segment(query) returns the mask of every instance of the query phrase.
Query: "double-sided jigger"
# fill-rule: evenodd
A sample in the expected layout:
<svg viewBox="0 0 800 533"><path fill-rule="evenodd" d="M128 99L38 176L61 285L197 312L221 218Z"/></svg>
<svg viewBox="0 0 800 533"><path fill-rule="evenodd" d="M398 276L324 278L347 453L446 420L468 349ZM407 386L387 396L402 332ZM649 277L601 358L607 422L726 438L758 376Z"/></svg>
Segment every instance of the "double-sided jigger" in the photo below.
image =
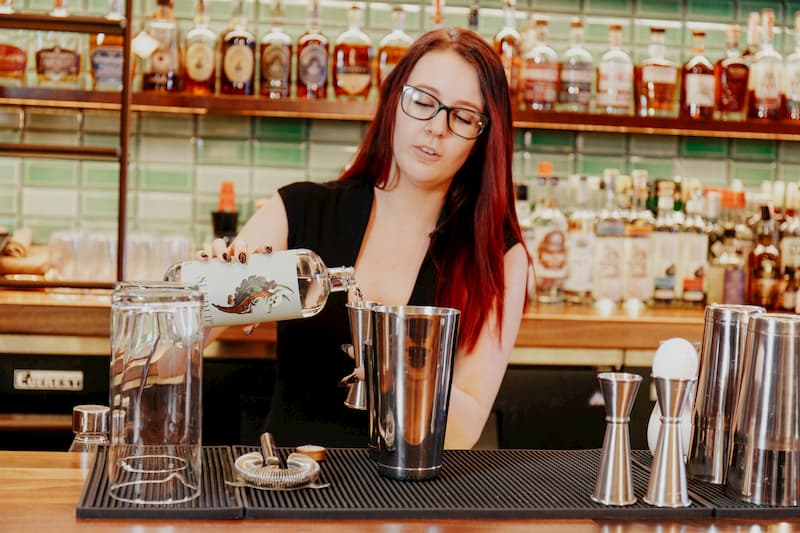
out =
<svg viewBox="0 0 800 533"><path fill-rule="evenodd" d="M375 407L376 403L370 385L374 364L373 329L372 308L379 304L372 302L365 302L359 305L348 303L347 307L355 361L355 374L361 368L365 374L364 379L357 380L350 384L347 396L344 403L351 408L361 410L369 410L368 424L370 437L368 448L370 457L376 458L377 434L377 417L375 413Z"/></svg>
<svg viewBox="0 0 800 533"><path fill-rule="evenodd" d="M642 379L640 375L630 373L612 372L598 373L598 378L605 403L607 425L605 433L602 454L595 489L591 497L595 501L602 504L620 506L636 503L632 484L629 427L630 413Z"/></svg>
<svg viewBox="0 0 800 533"><path fill-rule="evenodd" d="M695 378L687 379L669 378L653 376L658 402L662 411L661 424L651 470L647 493L643 500L648 504L659 507L686 507L690 505L687 486L686 470L680 424L683 408L690 395Z"/></svg>

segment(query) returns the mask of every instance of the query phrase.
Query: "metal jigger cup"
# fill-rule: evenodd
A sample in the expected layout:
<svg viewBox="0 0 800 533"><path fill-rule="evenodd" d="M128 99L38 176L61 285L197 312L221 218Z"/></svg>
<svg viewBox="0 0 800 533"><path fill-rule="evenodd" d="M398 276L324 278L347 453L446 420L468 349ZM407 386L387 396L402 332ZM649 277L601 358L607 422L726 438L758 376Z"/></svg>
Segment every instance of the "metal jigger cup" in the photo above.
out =
<svg viewBox="0 0 800 533"><path fill-rule="evenodd" d="M598 373L598 378L605 402L607 426L605 432L602 454L595 489L591 497L596 502L607 505L630 505L636 502L633 490L631 467L629 428L630 413L642 379L640 375L630 373L612 372Z"/></svg>
<svg viewBox="0 0 800 533"><path fill-rule="evenodd" d="M658 507L687 507L691 504L688 495L686 469L680 424L683 408L690 395L695 378L685 379L658 377L653 375L658 403L662 412L660 428L646 495L643 499L646 503Z"/></svg>
<svg viewBox="0 0 800 533"><path fill-rule="evenodd" d="M355 369L366 369L366 352L371 344L372 331L371 304L356 305L352 304L347 304L351 335L354 351ZM359 410L367 410L367 388L364 380L357 380L349 386L348 394L344 402L346 406Z"/></svg>

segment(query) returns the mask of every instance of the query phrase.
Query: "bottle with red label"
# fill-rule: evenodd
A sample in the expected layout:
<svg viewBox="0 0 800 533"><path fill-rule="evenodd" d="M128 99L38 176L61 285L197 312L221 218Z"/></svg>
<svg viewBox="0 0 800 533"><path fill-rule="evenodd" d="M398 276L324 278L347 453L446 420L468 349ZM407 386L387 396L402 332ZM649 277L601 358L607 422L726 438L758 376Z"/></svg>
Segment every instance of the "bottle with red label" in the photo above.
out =
<svg viewBox="0 0 800 533"><path fill-rule="evenodd" d="M229 29L223 34L221 48L221 63L220 90L221 94L250 95L254 94L255 68L255 37L247 28L247 19L244 12L243 0L235 0Z"/></svg>
<svg viewBox="0 0 800 533"><path fill-rule="evenodd" d="M560 179L553 174L552 162L548 161L540 161L538 169L538 190L543 192L543 198L537 199L535 208L531 216L533 240L529 245L529 250L532 256L536 282L537 301L541 303L560 303L565 300L564 283L566 276L566 240L567 222L558 205L557 195Z"/></svg>
<svg viewBox="0 0 800 533"><path fill-rule="evenodd" d="M27 62L27 37L25 32L20 30L2 30L0 33L0 85L20 86L24 85L24 80ZM0 15L14 13L13 0L0 0Z"/></svg>
<svg viewBox="0 0 800 533"><path fill-rule="evenodd" d="M372 69L374 50L369 36L361 30L361 8L354 4L348 10L348 29L339 35L335 42L333 54L333 82L335 95L340 98L366 98L369 94L372 84Z"/></svg>

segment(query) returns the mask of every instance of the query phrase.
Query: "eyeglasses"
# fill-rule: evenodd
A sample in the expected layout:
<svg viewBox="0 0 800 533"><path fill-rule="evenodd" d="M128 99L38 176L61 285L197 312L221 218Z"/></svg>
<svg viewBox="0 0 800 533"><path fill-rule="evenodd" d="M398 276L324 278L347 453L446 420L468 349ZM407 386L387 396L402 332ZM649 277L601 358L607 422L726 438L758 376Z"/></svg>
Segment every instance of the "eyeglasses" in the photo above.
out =
<svg viewBox="0 0 800 533"><path fill-rule="evenodd" d="M401 102L401 109L409 116L418 120L431 120L442 110L447 111L447 121L448 129L454 134L468 140L476 139L482 133L489 121L488 117L483 114L473 110L459 107L450 107L443 104L433 95L423 90L410 85L404 85L402 89Z"/></svg>

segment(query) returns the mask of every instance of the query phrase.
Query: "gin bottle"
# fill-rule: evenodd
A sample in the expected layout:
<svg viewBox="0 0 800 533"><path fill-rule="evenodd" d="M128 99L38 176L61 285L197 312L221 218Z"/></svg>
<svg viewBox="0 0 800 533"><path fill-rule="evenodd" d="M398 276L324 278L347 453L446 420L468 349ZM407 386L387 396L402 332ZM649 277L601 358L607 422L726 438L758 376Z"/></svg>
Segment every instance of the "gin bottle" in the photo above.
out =
<svg viewBox="0 0 800 533"><path fill-rule="evenodd" d="M521 61L521 39L520 35L516 29L515 12L515 0L503 0L504 22L503 26L493 38L493 47L500 57L505 73L511 97L512 107L516 107L518 101Z"/></svg>
<svg viewBox="0 0 800 533"><path fill-rule="evenodd" d="M361 30L361 8L354 4L348 9L348 29L339 35L335 41L333 53L333 82L335 95L340 98L367 98L372 87L372 66L374 51L370 37Z"/></svg>
<svg viewBox="0 0 800 533"><path fill-rule="evenodd" d="M269 32L262 37L260 45L260 95L272 99L289 98L292 84L292 57L293 47L291 37L283 31L283 15L282 0L275 0L272 15L272 26Z"/></svg>
<svg viewBox="0 0 800 533"><path fill-rule="evenodd" d="M582 19L574 18L570 23L570 46L561 57L559 67L559 85L557 110L583 113L588 112L592 89L592 77L594 68L592 54L584 47L584 25Z"/></svg>
<svg viewBox="0 0 800 533"><path fill-rule="evenodd" d="M800 11L795 13L794 27L795 39L795 47L794 52L787 57L784 67L783 106L783 111L784 117L793 120L800 120Z"/></svg>
<svg viewBox="0 0 800 533"><path fill-rule="evenodd" d="M157 0L157 9L149 15L145 22L145 32L158 43L157 48L148 56L144 59L142 81L142 90L147 91L163 91L172 92L180 90L180 63L178 45L178 31L173 9L173 0Z"/></svg>
<svg viewBox="0 0 800 533"><path fill-rule="evenodd" d="M676 65L666 58L665 29L661 27L650 27L650 44L648 48L648 57L634 67L636 111L637 116L674 116L676 92L678 84L678 71Z"/></svg>
<svg viewBox="0 0 800 533"><path fill-rule="evenodd" d="M6 29L0 30L0 85L19 86L23 85L24 81L27 63L27 34L24 30ZM0 0L0 15L14 13L13 0Z"/></svg>
<svg viewBox="0 0 800 533"><path fill-rule="evenodd" d="M377 79L378 89L380 89L387 76L392 71L403 56L405 55L413 40L404 30L405 12L403 6L395 6L392 10L393 30L389 33L380 41L379 46L377 65L378 70L377 75Z"/></svg>
<svg viewBox="0 0 800 533"><path fill-rule="evenodd" d="M533 257L533 264L536 275L537 300L541 303L560 303L564 301L564 291L563 286L566 273L566 248L565 235L567 227L566 219L559 208L556 194L559 184L559 178L552 173L552 164L548 161L542 161L539 165L539 175L537 180L544 191L544 202L538 202L531 216L531 222L533 233L533 245L530 250Z"/></svg>
<svg viewBox="0 0 800 533"><path fill-rule="evenodd" d="M221 63L220 90L221 94L244 95L252 95L254 91L255 69L255 38L247 27L247 20L244 10L243 0L234 0L230 29L221 37Z"/></svg>
<svg viewBox="0 0 800 533"><path fill-rule="evenodd" d="M207 11L206 0L196 0L195 6L194 25L186 34L184 44L184 65L185 69L184 84L184 91L191 94L200 95L213 95L216 91L216 57L217 37L215 33L209 29L209 17Z"/></svg>
<svg viewBox="0 0 800 533"><path fill-rule="evenodd" d="M327 98L329 41L322 33L320 29L319 6L318 0L310 0L308 4L308 26L306 32L300 36L297 46L297 99L323 99Z"/></svg>
<svg viewBox="0 0 800 533"><path fill-rule="evenodd" d="M90 37L90 47L89 54L91 66L91 71L94 88L100 90L121 90L123 83L124 37L120 35L114 35L99 33ZM122 0L109 0L106 19L117 21L122 20Z"/></svg>
<svg viewBox="0 0 800 533"><path fill-rule="evenodd" d="M761 50L755 55L755 59L751 66L750 75L752 81L749 85L748 104L748 119L780 119L780 94L782 87L783 57L773 48L774 10L766 8L762 10L761 19Z"/></svg>
<svg viewBox="0 0 800 533"><path fill-rule="evenodd" d="M633 66L630 56L622 47L622 25L612 23L609 27L609 49L602 55L597 68L597 83L596 106L598 112L608 114L619 114L626 115L630 114L633 106Z"/></svg>

